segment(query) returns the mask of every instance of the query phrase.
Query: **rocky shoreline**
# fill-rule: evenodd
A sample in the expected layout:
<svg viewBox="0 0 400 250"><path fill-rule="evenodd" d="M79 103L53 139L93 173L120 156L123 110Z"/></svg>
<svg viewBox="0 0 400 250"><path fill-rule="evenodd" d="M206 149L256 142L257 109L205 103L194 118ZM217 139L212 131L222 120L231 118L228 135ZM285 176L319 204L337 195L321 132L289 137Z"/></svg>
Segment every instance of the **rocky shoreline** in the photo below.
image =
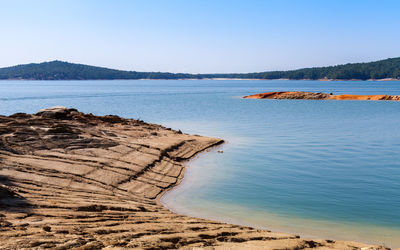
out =
<svg viewBox="0 0 400 250"><path fill-rule="evenodd" d="M294 91L284 91L280 92L269 92L245 96L242 98L251 99L292 99L315 100L372 100L376 101L380 100L391 101L400 101L400 96L394 95L352 95L348 94L338 95L333 95L332 93L326 94L328 93L316 93L312 92Z"/></svg>
<svg viewBox="0 0 400 250"><path fill-rule="evenodd" d="M326 240L303 239L296 235L274 232L184 216L172 213L159 202L161 195L176 185L183 177L185 169L184 163L198 153L224 142L219 139L185 134L158 125L146 123L140 120L126 119L115 116L97 116L62 107L55 107L32 114L19 113L9 116L0 116L0 249L7 249L123 249L127 248L150 249L202 248L207 249L358 249L387 249L383 247L353 242Z"/></svg>

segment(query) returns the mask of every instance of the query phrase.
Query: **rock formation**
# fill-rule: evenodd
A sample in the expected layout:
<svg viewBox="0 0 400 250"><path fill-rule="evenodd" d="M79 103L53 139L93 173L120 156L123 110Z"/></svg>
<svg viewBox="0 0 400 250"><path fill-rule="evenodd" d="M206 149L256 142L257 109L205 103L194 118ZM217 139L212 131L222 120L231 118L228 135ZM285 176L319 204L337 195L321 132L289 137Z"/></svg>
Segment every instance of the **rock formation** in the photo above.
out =
<svg viewBox="0 0 400 250"><path fill-rule="evenodd" d="M270 92L258 94L251 95L242 97L248 99L294 99L317 100L387 100L400 101L400 96L392 95L351 95L347 94L341 95L337 95L322 93L307 92L297 91L286 91L284 92Z"/></svg>
<svg viewBox="0 0 400 250"><path fill-rule="evenodd" d="M244 249L306 249L310 248L357 249L385 249L378 247L352 242L324 240L307 240L291 234L273 232L190 217L174 214L160 204L159 197L181 180L185 169L183 163L198 153L221 143L220 139L189 135L157 125L145 123L139 120L125 119L115 116L96 116L61 107L42 110L34 115L19 113L9 116L0 116L0 249L97 249L106 248L110 249L133 248L146 249L203 248Z"/></svg>

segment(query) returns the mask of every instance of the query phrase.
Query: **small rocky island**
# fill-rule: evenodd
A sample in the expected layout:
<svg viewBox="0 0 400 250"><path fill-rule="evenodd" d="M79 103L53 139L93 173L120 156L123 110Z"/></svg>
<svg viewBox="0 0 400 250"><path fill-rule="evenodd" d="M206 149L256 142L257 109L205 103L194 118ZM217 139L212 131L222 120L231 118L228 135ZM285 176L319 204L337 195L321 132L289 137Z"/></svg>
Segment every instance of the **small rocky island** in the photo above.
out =
<svg viewBox="0 0 400 250"><path fill-rule="evenodd" d="M196 247L203 249L365 249L387 249L382 247L344 241L302 239L297 235L273 232L201 219L175 214L163 206L159 201L160 196L167 190L178 184L183 177L185 169L184 163L198 153L222 143L220 139L184 134L159 125L151 124L138 120L126 119L111 115L97 116L62 107L42 110L36 114L19 113L9 116L0 116L0 249L123 249L127 248L144 249L192 249Z"/></svg>
<svg viewBox="0 0 400 250"><path fill-rule="evenodd" d="M400 96L396 95L349 95L351 94L336 95L324 93L305 92L299 91L285 91L281 92L270 92L251 95L242 97L248 99L292 99L315 100L372 100L376 101L380 100L391 101L400 101Z"/></svg>

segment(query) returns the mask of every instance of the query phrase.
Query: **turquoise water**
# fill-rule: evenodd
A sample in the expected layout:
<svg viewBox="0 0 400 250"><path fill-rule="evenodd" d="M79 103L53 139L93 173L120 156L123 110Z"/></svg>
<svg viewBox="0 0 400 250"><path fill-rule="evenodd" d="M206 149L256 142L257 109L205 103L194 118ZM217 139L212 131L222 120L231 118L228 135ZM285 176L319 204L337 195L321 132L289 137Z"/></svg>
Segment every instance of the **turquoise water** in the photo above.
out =
<svg viewBox="0 0 400 250"><path fill-rule="evenodd" d="M400 102L380 101L323 101L301 100L261 100L241 99L242 96L260 92L294 90L331 92L335 94L400 94L400 82L325 82L303 81L205 81L184 80L170 81L0 81L0 114L8 115L17 112L36 112L42 108L59 105L77 108L82 111L100 115L115 114L161 124L187 132L222 138L227 141L221 148L225 153L219 154L214 150L191 161L182 184L164 196L162 202L171 209L184 214L300 234L304 236L354 240L381 244L400 248Z"/></svg>

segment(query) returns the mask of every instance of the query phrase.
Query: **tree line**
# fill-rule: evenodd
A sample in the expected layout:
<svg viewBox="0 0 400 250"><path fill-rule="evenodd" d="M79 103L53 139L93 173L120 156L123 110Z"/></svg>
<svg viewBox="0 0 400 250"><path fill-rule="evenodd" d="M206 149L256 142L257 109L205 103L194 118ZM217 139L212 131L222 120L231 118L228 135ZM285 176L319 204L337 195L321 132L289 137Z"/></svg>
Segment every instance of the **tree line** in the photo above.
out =
<svg viewBox="0 0 400 250"><path fill-rule="evenodd" d="M35 64L35 63L3 68L0 68L0 79L17 79L40 80L98 80L102 79L106 80L121 79L196 79L219 78L250 79L287 79L298 80L307 79L316 80L320 79L357 80L380 79L389 78L400 79L400 57L398 58L393 58L367 63L358 63L348 64L326 67L318 67L284 71L273 71L253 73L246 73L240 74L236 73L228 74L193 74L179 73L157 72L147 72L125 71L79 64L57 61L47 62Z"/></svg>

